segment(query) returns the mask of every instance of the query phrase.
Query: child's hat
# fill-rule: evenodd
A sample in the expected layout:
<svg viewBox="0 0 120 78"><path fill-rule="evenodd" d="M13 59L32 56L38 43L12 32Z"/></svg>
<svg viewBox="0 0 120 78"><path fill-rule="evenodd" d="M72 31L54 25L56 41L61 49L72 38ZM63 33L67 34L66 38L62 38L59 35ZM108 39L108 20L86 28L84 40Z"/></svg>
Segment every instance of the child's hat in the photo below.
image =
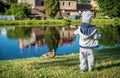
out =
<svg viewBox="0 0 120 78"><path fill-rule="evenodd" d="M87 23L91 23L93 14L92 15L92 11L91 13L88 9L87 11L83 11L82 14L82 22Z"/></svg>

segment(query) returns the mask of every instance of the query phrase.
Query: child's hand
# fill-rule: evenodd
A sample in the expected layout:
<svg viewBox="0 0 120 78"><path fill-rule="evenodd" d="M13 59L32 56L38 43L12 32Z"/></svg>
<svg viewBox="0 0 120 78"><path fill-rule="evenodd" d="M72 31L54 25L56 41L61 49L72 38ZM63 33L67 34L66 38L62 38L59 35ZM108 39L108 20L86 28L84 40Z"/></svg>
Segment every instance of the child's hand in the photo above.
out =
<svg viewBox="0 0 120 78"><path fill-rule="evenodd" d="M101 38L101 34L100 33L96 33L94 36L94 39L98 39Z"/></svg>
<svg viewBox="0 0 120 78"><path fill-rule="evenodd" d="M102 34L101 35L99 32L98 37L101 38Z"/></svg>

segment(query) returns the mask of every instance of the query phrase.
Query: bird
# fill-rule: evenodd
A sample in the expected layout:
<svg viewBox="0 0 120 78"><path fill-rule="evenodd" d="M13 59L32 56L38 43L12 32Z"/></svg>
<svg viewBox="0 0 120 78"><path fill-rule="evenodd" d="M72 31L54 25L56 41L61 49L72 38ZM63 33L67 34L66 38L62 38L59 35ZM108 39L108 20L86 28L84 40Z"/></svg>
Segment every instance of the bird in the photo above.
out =
<svg viewBox="0 0 120 78"><path fill-rule="evenodd" d="M55 57L55 53L53 49L52 52L48 52L43 55L43 56L47 58L51 58Z"/></svg>

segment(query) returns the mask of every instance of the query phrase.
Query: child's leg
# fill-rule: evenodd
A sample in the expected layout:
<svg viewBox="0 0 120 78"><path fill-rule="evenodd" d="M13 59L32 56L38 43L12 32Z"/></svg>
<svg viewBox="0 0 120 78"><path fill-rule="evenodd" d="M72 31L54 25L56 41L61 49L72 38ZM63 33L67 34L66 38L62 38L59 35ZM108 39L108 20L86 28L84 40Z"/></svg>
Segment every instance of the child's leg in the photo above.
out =
<svg viewBox="0 0 120 78"><path fill-rule="evenodd" d="M87 67L86 58L87 60L86 56L86 52L84 48L80 48L80 57L79 55L80 63L80 69L81 71L85 71L85 70Z"/></svg>
<svg viewBox="0 0 120 78"><path fill-rule="evenodd" d="M88 52L87 56L88 62L88 71L92 71L92 69L94 65L94 60L93 49L88 49L87 54Z"/></svg>

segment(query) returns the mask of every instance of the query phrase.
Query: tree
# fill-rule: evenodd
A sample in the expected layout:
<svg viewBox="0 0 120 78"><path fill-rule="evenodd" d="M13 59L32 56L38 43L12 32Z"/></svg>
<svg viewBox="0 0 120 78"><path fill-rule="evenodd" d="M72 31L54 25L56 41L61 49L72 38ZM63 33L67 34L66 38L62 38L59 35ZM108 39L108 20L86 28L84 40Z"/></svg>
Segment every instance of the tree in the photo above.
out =
<svg viewBox="0 0 120 78"><path fill-rule="evenodd" d="M8 30L7 32L7 36L12 39L21 38L30 38L32 31L31 33L32 29L31 27L16 27L15 30Z"/></svg>
<svg viewBox="0 0 120 78"><path fill-rule="evenodd" d="M98 3L100 8L104 13L106 15L116 17L120 17L120 1L118 0L110 0L112 1L108 0L97 0Z"/></svg>
<svg viewBox="0 0 120 78"><path fill-rule="evenodd" d="M30 5L26 3L22 3L20 4L11 4L10 9L6 10L5 15L13 15L17 18L15 19L20 19L27 18L30 13L31 13L30 6Z"/></svg>
<svg viewBox="0 0 120 78"><path fill-rule="evenodd" d="M2 2L4 1L0 1L0 14L4 14L5 13L5 9L9 8L10 6L4 3Z"/></svg>
<svg viewBox="0 0 120 78"><path fill-rule="evenodd" d="M119 35L119 31L118 31L117 27L115 27L111 25L106 25L104 26L99 29L102 34L102 38L100 38L100 44L104 46L114 46L115 44L118 40ZM111 35L108 35L109 34ZM111 40L108 40L109 39Z"/></svg>
<svg viewBox="0 0 120 78"><path fill-rule="evenodd" d="M60 0L45 0L44 2L45 10L46 16L47 14L50 18L54 18L58 12L60 8L59 1Z"/></svg>
<svg viewBox="0 0 120 78"><path fill-rule="evenodd" d="M45 32L45 41L48 46L48 48L50 49L50 53L49 51L46 55L48 58L51 58L55 56L55 52L58 46L59 41L60 39L60 35L58 31L55 27L47 27L46 31Z"/></svg>

